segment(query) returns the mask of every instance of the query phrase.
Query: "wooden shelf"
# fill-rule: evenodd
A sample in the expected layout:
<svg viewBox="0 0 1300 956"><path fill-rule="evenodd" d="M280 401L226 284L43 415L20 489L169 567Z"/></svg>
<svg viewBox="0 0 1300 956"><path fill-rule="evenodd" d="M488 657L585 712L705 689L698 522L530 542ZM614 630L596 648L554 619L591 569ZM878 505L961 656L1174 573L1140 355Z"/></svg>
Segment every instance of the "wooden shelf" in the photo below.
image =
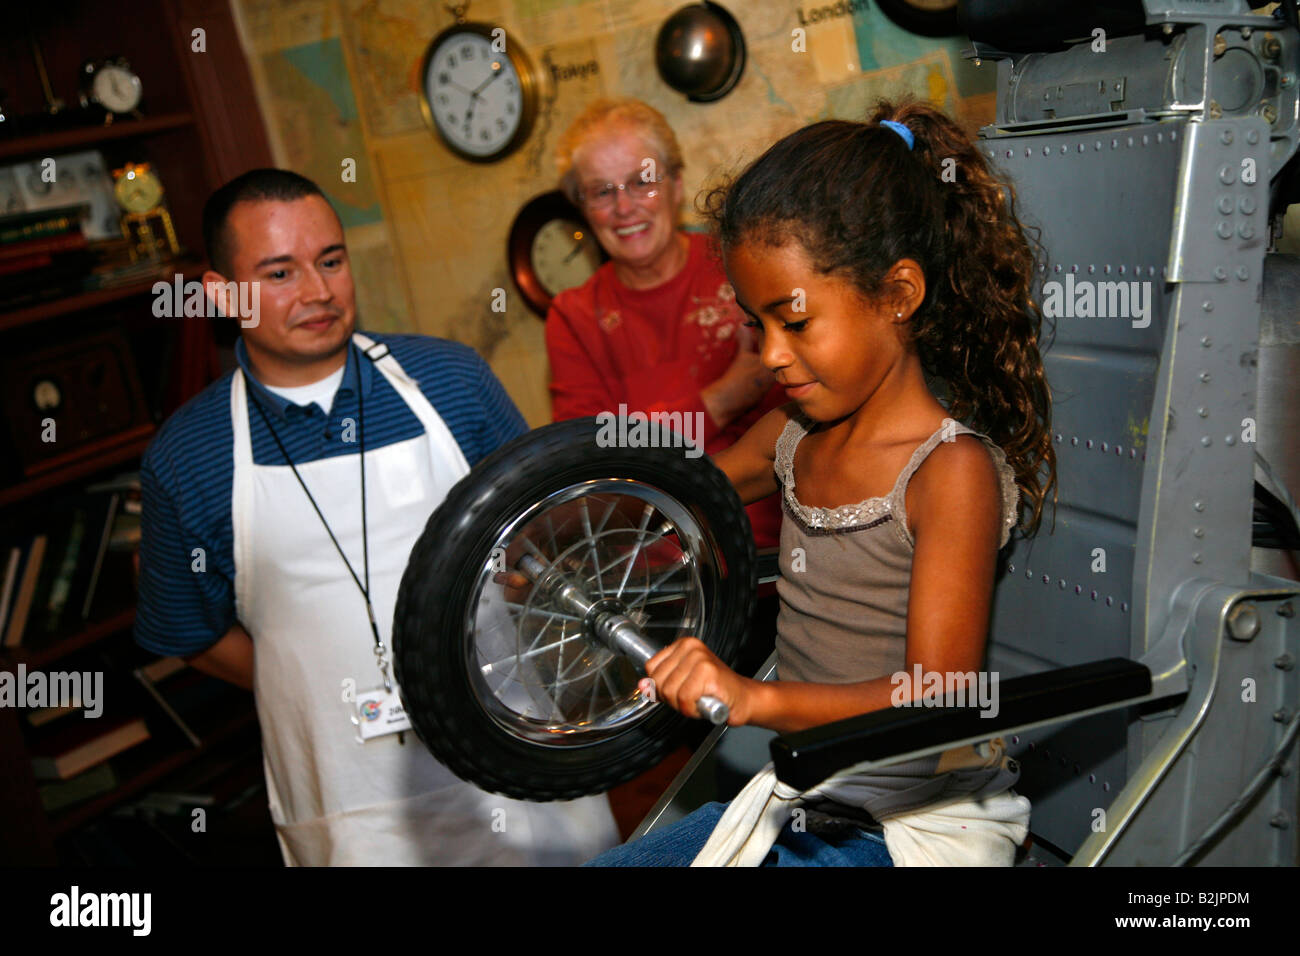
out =
<svg viewBox="0 0 1300 956"><path fill-rule="evenodd" d="M194 116L186 111L138 119L116 120L109 126L95 125L0 140L0 160L40 154L49 155L55 152L92 147L100 143L128 137L136 137L179 128L194 124Z"/></svg>
<svg viewBox="0 0 1300 956"><path fill-rule="evenodd" d="M40 669L61 658L128 629L133 625L136 611L132 606L88 623L83 629L71 635L56 637L49 641L30 648L18 647L5 649L5 658L14 665L22 662L29 671Z"/></svg>
<svg viewBox="0 0 1300 956"><path fill-rule="evenodd" d="M125 767L124 779L112 790L79 805L51 815L50 823L55 836L61 836L97 817L171 773L210 751L233 736L256 723L256 713L250 701L248 707L226 718L214 728L202 734L202 746L164 750L165 744L152 738L112 759L115 771Z"/></svg>
<svg viewBox="0 0 1300 956"><path fill-rule="evenodd" d="M159 264L157 271L113 287L105 287L82 293L34 304L14 311L0 313L0 331L73 313L89 310L117 301L150 293L155 283L161 280L169 281L178 271L184 275L199 275L206 268L206 264L196 259L180 259Z"/></svg>
<svg viewBox="0 0 1300 956"><path fill-rule="evenodd" d="M4 507L38 494L139 457L144 451L156 432L156 426L149 424L133 429L123 441L97 452L72 460L61 466L23 481L0 491L0 507Z"/></svg>

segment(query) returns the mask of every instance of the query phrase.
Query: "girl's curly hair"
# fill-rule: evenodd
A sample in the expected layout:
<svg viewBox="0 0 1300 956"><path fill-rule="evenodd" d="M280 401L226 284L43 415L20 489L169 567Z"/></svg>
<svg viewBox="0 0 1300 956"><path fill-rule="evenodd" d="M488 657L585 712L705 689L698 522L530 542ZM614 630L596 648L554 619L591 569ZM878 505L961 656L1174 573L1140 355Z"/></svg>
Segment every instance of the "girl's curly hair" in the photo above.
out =
<svg viewBox="0 0 1300 956"><path fill-rule="evenodd" d="M946 385L949 414L988 436L1005 451L1027 507L1026 534L1037 532L1048 495L1055 487L1056 458L1050 435L1051 399L1039 347L1043 315L1032 297L1031 283L1042 245L1029 237L1016 215L1014 188L996 178L970 135L940 110L921 102L880 100L866 123L832 119L814 124L781 139L733 180L707 191L700 204L724 249L751 242L778 246L798 240L821 274L842 277L870 302L887 302L891 295L885 278L892 265L905 257L918 263L927 279L925 297L909 321L910 337L926 372ZM896 131L879 124L886 119L903 124L915 137L912 150Z"/></svg>

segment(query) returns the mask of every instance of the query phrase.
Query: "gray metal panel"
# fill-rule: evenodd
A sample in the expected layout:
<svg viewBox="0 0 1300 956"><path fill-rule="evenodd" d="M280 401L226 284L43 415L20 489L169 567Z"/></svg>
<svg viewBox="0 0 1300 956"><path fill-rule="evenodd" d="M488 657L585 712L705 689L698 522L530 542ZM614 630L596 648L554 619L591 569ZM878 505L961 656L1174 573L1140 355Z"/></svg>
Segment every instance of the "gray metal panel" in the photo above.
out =
<svg viewBox="0 0 1300 956"><path fill-rule="evenodd" d="M1148 425L1170 297L1163 275L1186 124L1173 120L1162 123L998 138L985 142L985 152L1016 187L1022 222L1038 227L1046 256L1035 292L1045 311L1045 365L1053 395L1053 433L1058 460L1059 501L1034 539L1015 542L996 593L988 665L1006 676L1130 654L1134 557ZM1088 835L1094 808L1106 806L1126 780L1125 715L1109 714L1025 734L1008 743L1025 768L1019 789L1034 802L1034 832L1071 853ZM1121 281L1137 301L1096 297ZM1144 296L1148 307L1145 318L1135 313Z"/></svg>

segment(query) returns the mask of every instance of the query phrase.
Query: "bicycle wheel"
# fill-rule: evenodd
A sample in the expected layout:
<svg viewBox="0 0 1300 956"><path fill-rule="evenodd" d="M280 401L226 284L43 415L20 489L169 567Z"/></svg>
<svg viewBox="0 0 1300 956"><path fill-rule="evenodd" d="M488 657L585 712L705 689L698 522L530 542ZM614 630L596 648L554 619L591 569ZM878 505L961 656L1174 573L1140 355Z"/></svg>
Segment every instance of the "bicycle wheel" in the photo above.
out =
<svg viewBox="0 0 1300 956"><path fill-rule="evenodd" d="M675 746L689 719L639 694L636 667L598 641L593 622L601 611L627 615L652 641L664 646L682 636L698 636L726 663L733 664L755 602L754 547L747 517L730 482L707 458L689 459L661 431L657 447L603 447L595 418L548 425L521 437L483 460L455 486L432 516L414 547L399 590L393 632L395 673L414 729L431 751L455 773L485 789L530 800L568 799L609 789L652 766ZM556 577L593 609L585 615L557 598ZM530 568L542 569L532 582L512 575L526 554Z"/></svg>

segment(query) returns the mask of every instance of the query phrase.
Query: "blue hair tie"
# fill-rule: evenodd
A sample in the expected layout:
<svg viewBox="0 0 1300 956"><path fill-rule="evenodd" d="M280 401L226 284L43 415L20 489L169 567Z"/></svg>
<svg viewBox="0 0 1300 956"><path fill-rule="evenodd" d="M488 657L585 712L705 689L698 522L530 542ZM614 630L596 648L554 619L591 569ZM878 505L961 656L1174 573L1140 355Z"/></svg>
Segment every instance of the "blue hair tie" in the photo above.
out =
<svg viewBox="0 0 1300 956"><path fill-rule="evenodd" d="M884 120L878 125L889 128L898 134L906 142L908 150L912 150L914 143L914 135L906 126L898 122L888 120Z"/></svg>

